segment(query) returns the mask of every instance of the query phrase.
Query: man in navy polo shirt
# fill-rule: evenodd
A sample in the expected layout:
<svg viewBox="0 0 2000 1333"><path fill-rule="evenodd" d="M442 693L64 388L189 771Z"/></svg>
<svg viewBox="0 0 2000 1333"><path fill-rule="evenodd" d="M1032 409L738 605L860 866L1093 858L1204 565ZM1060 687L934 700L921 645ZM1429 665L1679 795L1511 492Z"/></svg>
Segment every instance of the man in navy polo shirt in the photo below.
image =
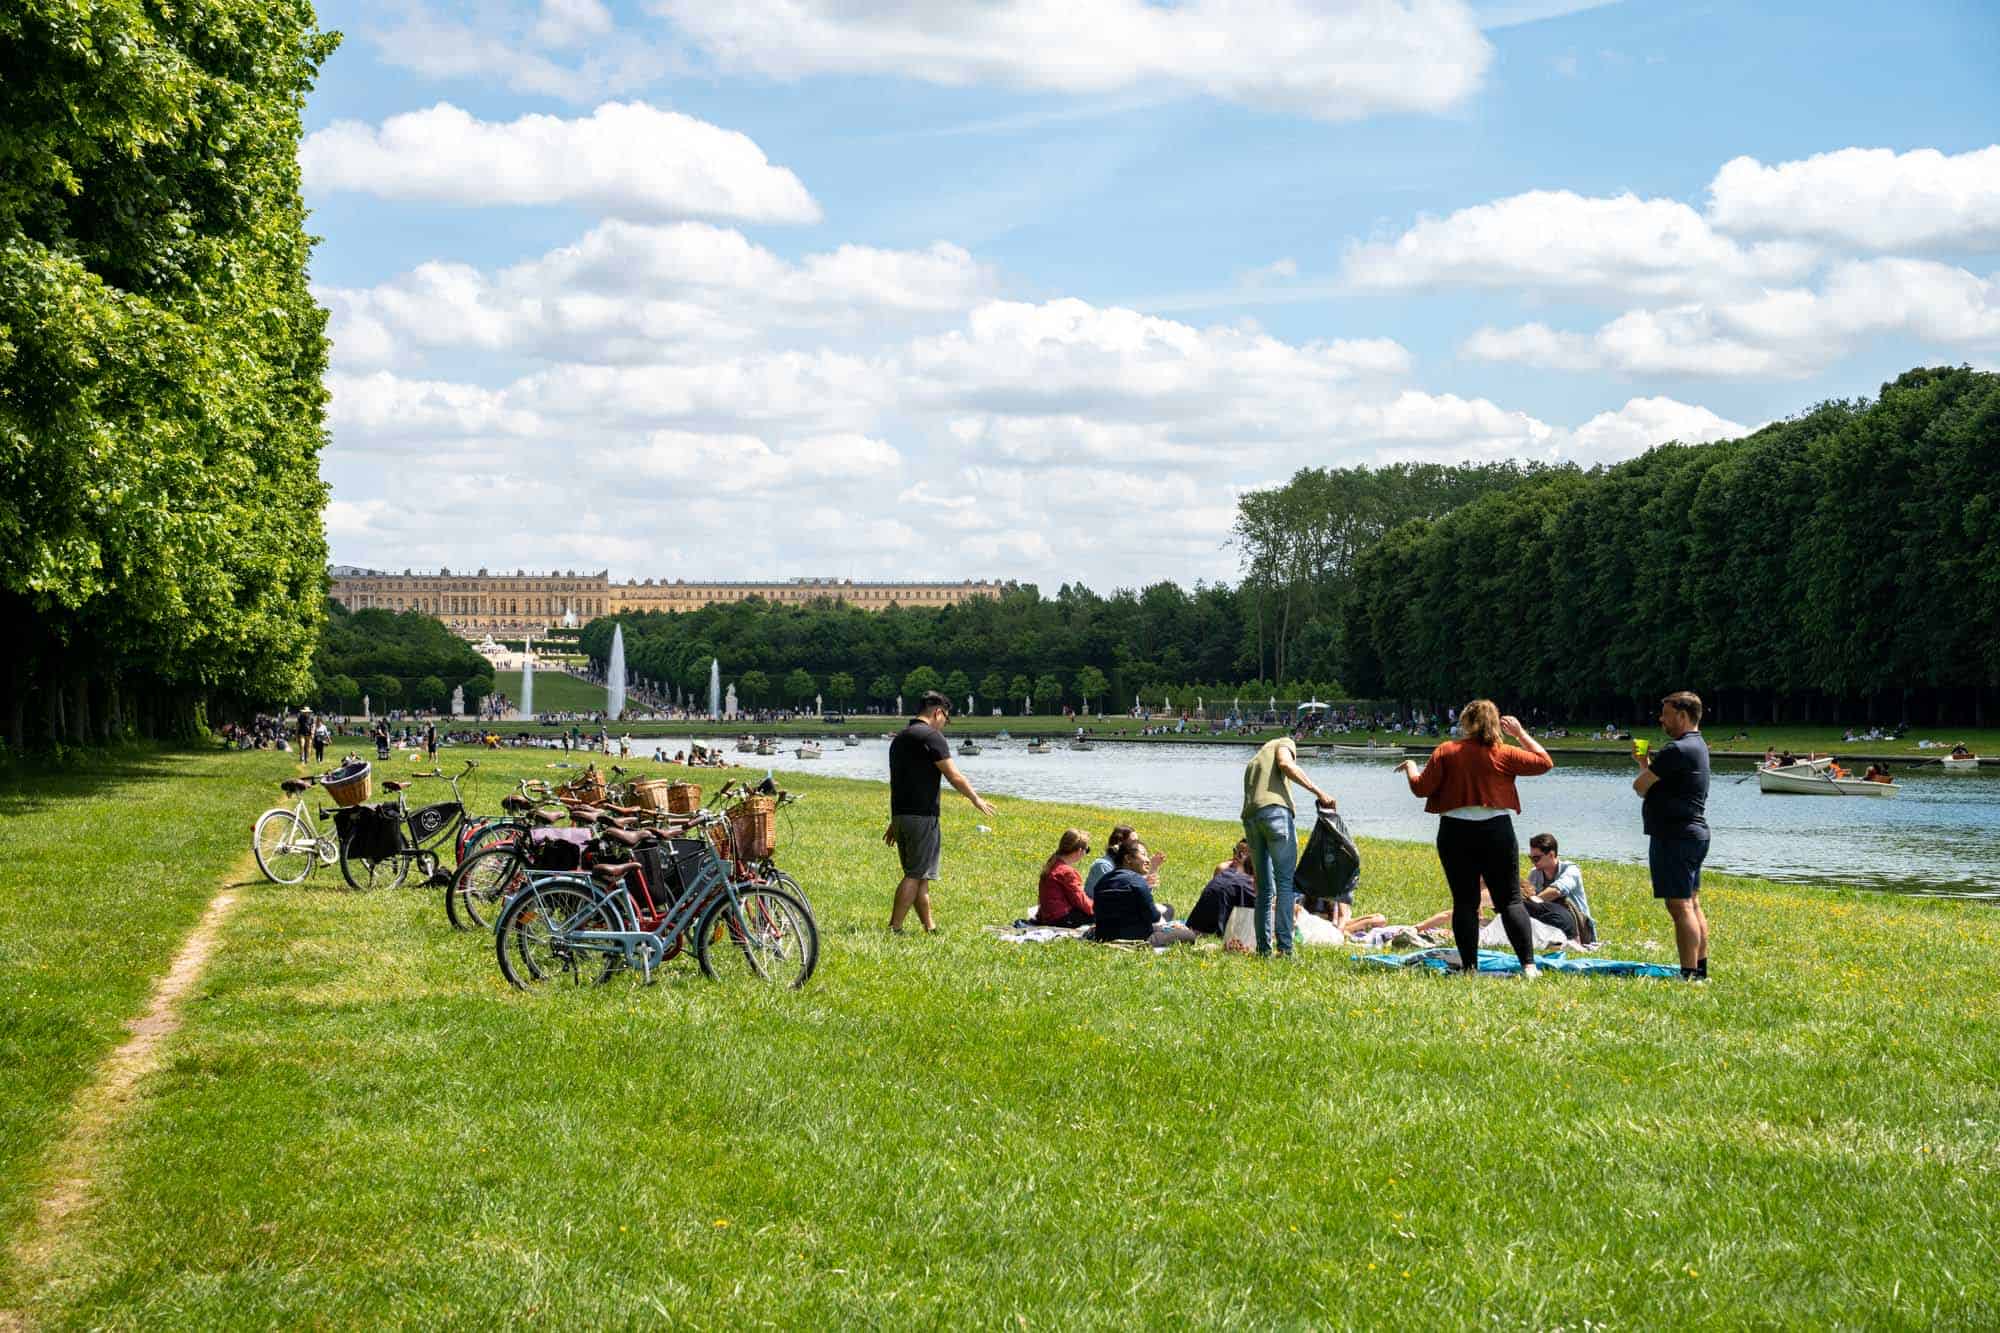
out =
<svg viewBox="0 0 2000 1333"><path fill-rule="evenodd" d="M1680 690L1663 699L1660 722L1670 741L1649 755L1634 751L1639 770L1632 787L1641 797L1645 832L1649 838L1649 866L1655 897L1664 901L1674 926L1683 979L1706 981L1709 927L1699 899L1700 872L1710 846L1710 829L1704 813L1710 782L1709 753L1699 728L1704 705L1694 693Z"/></svg>
<svg viewBox="0 0 2000 1333"><path fill-rule="evenodd" d="M948 780L981 814L992 815L995 809L979 795L955 764L942 733L950 718L949 699L933 690L921 698L918 714L892 741L889 752L891 815L883 840L898 849L902 877L895 892L889 929L899 933L912 906L925 933L935 932L929 892L929 882L939 877L941 854L939 807L940 778Z"/></svg>

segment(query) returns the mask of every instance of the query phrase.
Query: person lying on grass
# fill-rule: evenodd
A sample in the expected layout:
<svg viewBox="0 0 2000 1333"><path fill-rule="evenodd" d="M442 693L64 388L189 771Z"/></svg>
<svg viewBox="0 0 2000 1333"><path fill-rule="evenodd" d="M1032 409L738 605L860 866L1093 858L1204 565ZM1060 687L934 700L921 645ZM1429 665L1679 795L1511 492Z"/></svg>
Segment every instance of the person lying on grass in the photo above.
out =
<svg viewBox="0 0 2000 1333"><path fill-rule="evenodd" d="M1225 929L1231 910L1236 907L1254 907L1255 887L1250 865L1250 853L1247 839L1236 842L1232 858L1217 864L1210 881L1205 885L1187 919L1186 925L1198 935L1221 935Z"/></svg>
<svg viewBox="0 0 2000 1333"><path fill-rule="evenodd" d="M1093 918L1092 900L1086 893L1077 865L1089 851L1089 837L1083 830L1072 828L1064 831L1055 850L1044 863L1038 885L1038 905L1033 919L1040 925L1064 928L1073 928L1090 924Z"/></svg>
<svg viewBox="0 0 2000 1333"><path fill-rule="evenodd" d="M1196 940L1195 933L1185 925L1171 922L1171 908L1156 903L1145 872L1154 861L1144 844L1135 837L1122 845L1115 868L1101 878L1092 901L1095 921L1093 938L1101 942L1144 941L1155 947Z"/></svg>

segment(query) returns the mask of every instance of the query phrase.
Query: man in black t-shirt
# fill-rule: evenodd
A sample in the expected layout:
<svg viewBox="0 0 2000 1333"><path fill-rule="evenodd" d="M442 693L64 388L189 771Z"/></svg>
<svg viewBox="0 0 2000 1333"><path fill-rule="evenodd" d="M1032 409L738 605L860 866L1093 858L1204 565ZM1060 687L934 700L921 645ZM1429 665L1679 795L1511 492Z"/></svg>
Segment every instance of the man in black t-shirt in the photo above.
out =
<svg viewBox="0 0 2000 1333"><path fill-rule="evenodd" d="M1683 979L1706 981L1709 927L1699 898L1700 872L1710 846L1710 831L1704 812L1710 784L1709 752L1699 729L1703 706L1697 695L1683 690L1664 698L1659 722L1671 740L1650 755L1634 752L1639 770L1632 787L1642 797L1644 828L1649 838L1649 864L1655 897L1664 900L1674 925Z"/></svg>
<svg viewBox="0 0 2000 1333"><path fill-rule="evenodd" d="M955 765L942 733L950 718L949 699L935 690L923 695L917 716L892 740L889 753L891 797L891 817L883 841L898 848L902 876L895 893L889 930L900 933L905 917L913 906L925 932L935 932L928 887L939 875L941 836L939 821L940 777L948 780L979 812L991 816L995 809L978 794Z"/></svg>

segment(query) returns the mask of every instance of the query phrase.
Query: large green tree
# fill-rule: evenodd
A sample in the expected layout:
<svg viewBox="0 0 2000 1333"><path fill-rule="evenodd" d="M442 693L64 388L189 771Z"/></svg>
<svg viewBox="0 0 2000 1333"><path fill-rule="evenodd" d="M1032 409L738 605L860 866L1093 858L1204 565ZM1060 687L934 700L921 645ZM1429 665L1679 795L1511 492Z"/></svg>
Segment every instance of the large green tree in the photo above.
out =
<svg viewBox="0 0 2000 1333"><path fill-rule="evenodd" d="M325 316L306 290L309 245L296 165L304 98L335 40L317 31L310 5L294 0L207 0L180 6L127 0L16 0L0 9L0 532L10 555L0 566L0 613L10 625L8 741L99 741L124 732L191 734L211 709L303 702L322 605L326 557L317 459L324 437Z"/></svg>

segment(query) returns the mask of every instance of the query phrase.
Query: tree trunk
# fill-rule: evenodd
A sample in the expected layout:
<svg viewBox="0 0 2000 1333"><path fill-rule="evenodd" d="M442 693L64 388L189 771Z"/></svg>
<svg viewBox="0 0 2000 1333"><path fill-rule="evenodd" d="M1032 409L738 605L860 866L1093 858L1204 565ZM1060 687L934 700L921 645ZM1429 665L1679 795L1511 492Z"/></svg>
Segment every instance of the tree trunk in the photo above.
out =
<svg viewBox="0 0 2000 1333"><path fill-rule="evenodd" d="M90 679L86 675L78 674L71 681L74 697L74 702L70 717L70 737L77 746L88 746L91 741L89 698Z"/></svg>

